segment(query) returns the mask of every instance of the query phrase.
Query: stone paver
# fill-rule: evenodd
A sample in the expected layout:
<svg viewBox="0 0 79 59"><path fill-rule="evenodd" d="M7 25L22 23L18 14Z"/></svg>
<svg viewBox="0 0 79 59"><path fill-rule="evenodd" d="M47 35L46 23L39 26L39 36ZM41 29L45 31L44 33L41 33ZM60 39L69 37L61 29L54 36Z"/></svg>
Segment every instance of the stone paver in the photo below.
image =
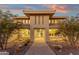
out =
<svg viewBox="0 0 79 59"><path fill-rule="evenodd" d="M34 43L25 54L28 55L55 55L55 54L51 49L46 43Z"/></svg>

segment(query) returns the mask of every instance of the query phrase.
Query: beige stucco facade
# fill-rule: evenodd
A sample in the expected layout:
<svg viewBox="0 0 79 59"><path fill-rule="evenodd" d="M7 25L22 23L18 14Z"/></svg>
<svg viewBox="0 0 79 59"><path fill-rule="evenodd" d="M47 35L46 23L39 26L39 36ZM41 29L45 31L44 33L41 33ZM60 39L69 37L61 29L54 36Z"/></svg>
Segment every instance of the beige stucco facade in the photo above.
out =
<svg viewBox="0 0 79 59"><path fill-rule="evenodd" d="M62 16L54 16L54 15L56 11L44 10L23 10L25 16L21 16L15 17L14 18L13 22L17 23L15 22L20 23L22 24L24 28L26 28L30 30L30 37L33 42L35 39L35 35L38 35L36 34L35 33L36 30L38 32L38 29L40 29L39 31L41 31L41 30L41 28L44 33L43 32L45 41L46 42L47 42L49 38L49 29L52 28L58 28L58 23L61 22L65 21L66 19L66 17ZM43 31L43 30L44 30L45 31ZM41 34L42 34L43 33L41 33Z"/></svg>

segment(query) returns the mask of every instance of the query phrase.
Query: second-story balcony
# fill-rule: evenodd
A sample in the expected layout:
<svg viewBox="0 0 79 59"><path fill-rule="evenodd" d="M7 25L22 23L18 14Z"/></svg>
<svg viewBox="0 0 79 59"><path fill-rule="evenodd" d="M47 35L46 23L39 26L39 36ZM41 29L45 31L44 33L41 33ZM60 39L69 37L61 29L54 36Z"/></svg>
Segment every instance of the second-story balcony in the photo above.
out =
<svg viewBox="0 0 79 59"><path fill-rule="evenodd" d="M49 28L59 28L59 23L49 23Z"/></svg>
<svg viewBox="0 0 79 59"><path fill-rule="evenodd" d="M25 28L29 29L30 28L30 24L26 24L18 22L18 24L17 22L18 28Z"/></svg>

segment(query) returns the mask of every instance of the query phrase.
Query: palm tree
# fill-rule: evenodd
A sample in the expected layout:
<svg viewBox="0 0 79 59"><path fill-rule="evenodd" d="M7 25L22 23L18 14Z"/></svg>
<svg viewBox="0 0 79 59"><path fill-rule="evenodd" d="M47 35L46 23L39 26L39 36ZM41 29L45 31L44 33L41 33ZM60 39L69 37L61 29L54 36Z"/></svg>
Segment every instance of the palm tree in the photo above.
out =
<svg viewBox="0 0 79 59"><path fill-rule="evenodd" d="M69 40L68 41L72 47L74 47L76 43L79 39L79 24L78 20L74 17L71 17L69 18L64 22L60 24L60 29L59 30L62 35L67 39L65 40Z"/></svg>

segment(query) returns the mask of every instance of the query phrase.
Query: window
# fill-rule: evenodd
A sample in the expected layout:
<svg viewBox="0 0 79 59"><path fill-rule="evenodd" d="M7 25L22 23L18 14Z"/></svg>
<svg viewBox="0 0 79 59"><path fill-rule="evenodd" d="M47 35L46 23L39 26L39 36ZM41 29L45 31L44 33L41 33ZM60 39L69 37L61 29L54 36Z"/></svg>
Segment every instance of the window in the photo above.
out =
<svg viewBox="0 0 79 59"><path fill-rule="evenodd" d="M28 20L26 20L26 24L28 24Z"/></svg>
<svg viewBox="0 0 79 59"><path fill-rule="evenodd" d="M56 23L55 22L55 20L52 20L52 24Z"/></svg>
<svg viewBox="0 0 79 59"><path fill-rule="evenodd" d="M23 22L24 25L26 23L24 19Z"/></svg>
<svg viewBox="0 0 79 59"><path fill-rule="evenodd" d="M58 29L49 29L49 34L53 36L55 36L55 35L58 31Z"/></svg>
<svg viewBox="0 0 79 59"><path fill-rule="evenodd" d="M57 20L55 20L55 24L56 24L60 21Z"/></svg>
<svg viewBox="0 0 79 59"><path fill-rule="evenodd" d="M49 20L49 25L51 22L51 20Z"/></svg>

